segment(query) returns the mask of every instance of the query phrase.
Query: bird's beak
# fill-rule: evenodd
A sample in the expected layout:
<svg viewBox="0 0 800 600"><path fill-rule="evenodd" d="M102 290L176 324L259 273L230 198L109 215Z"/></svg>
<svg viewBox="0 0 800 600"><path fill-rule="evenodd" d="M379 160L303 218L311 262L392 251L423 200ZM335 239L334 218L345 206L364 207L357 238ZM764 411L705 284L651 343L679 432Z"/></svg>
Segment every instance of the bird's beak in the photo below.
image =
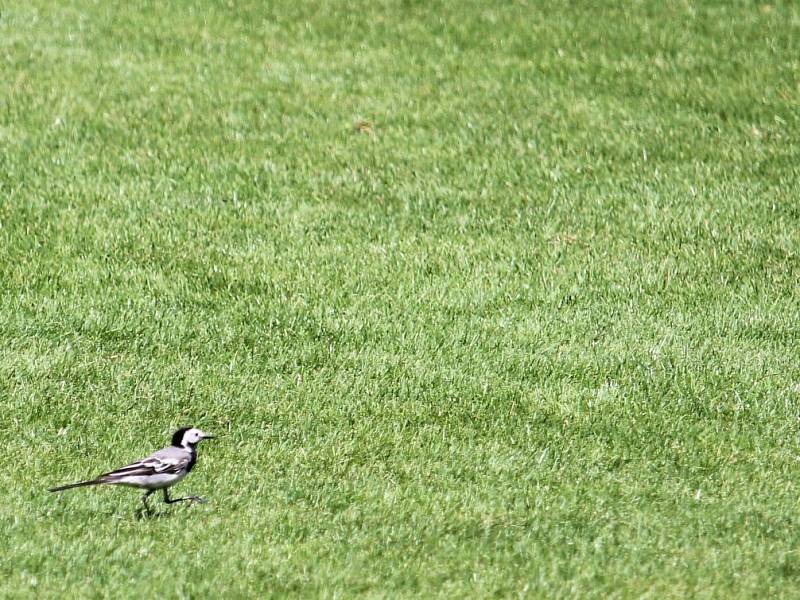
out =
<svg viewBox="0 0 800 600"><path fill-rule="evenodd" d="M203 433L202 435L202 439L214 439L215 437L214 435L206 433Z"/></svg>

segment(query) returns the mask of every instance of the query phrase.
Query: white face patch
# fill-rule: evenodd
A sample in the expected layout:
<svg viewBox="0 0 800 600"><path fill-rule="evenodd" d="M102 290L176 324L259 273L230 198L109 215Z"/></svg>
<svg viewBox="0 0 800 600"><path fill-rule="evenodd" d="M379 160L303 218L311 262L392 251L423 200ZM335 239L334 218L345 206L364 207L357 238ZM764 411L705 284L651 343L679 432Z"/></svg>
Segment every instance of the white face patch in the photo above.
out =
<svg viewBox="0 0 800 600"><path fill-rule="evenodd" d="M203 439L210 436L202 431L196 428L191 428L184 433L183 438L183 445L192 445L196 444Z"/></svg>
<svg viewBox="0 0 800 600"><path fill-rule="evenodd" d="M189 444L195 444L199 442L202 438L202 433L199 429L193 428L184 433L184 445Z"/></svg>

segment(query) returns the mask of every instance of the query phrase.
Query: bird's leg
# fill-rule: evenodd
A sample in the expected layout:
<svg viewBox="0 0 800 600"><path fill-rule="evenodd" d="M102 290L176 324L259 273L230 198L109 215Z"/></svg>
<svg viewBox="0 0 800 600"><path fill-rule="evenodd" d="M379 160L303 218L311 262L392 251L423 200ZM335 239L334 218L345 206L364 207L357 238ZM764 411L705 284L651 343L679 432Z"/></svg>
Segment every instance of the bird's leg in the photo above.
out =
<svg viewBox="0 0 800 600"><path fill-rule="evenodd" d="M164 501L169 504L175 503L183 501L189 501L201 503L207 502L202 498L198 496L189 496L181 498L173 499L169 498L168 489L164 488L163 492L164 496Z"/></svg>
<svg viewBox="0 0 800 600"><path fill-rule="evenodd" d="M152 513L152 510L147 501L148 497L152 494L153 494L155 490L148 490L142 497L143 506L143 510L149 515L153 514Z"/></svg>

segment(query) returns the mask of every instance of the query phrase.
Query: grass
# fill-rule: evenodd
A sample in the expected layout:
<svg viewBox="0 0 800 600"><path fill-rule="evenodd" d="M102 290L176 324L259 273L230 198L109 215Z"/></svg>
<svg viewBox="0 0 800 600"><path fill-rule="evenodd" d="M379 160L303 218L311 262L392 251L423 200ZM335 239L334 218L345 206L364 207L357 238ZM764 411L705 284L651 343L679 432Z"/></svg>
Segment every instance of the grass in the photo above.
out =
<svg viewBox="0 0 800 600"><path fill-rule="evenodd" d="M792 2L543 3L535 2L136 2L123 8L81 0L55 2L7 2L0 16L0 502L0 595L5 597L324 598L387 597L796 597L800 592L800 528L797 450L800 389L798 286L800 9ZM187 423L221 435L202 447L198 467L177 490L210 498L207 506L160 508L157 518L137 520L138 493L117 489L76 490L56 497L45 488L117 467L166 443L172 430Z"/></svg>

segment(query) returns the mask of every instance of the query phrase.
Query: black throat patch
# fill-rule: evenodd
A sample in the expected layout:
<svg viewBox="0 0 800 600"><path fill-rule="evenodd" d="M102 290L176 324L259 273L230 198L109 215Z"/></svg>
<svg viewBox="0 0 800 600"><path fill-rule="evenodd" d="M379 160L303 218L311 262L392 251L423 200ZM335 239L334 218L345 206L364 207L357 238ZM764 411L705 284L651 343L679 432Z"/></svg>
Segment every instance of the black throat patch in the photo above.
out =
<svg viewBox="0 0 800 600"><path fill-rule="evenodd" d="M196 449L194 445L190 445L188 446L190 453L190 459L187 465L187 473L192 470L196 462L197 458L197 454Z"/></svg>

